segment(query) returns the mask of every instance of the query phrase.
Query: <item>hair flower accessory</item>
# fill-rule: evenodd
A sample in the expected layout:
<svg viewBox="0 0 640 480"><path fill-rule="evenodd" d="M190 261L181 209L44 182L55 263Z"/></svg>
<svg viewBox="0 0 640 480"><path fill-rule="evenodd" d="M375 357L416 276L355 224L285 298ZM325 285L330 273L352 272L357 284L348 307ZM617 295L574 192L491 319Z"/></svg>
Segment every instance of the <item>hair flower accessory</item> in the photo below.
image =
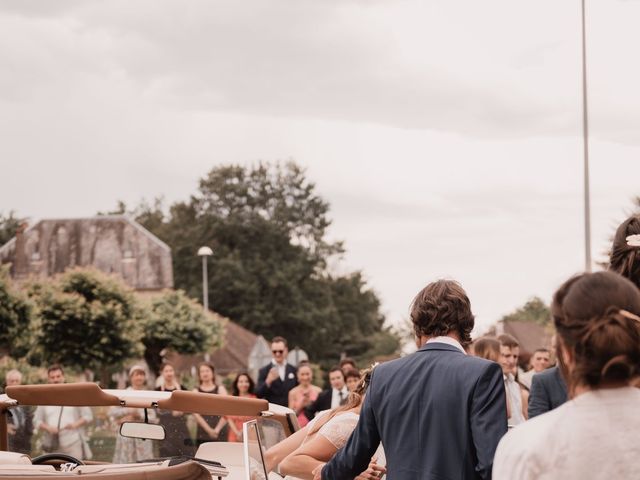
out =
<svg viewBox="0 0 640 480"><path fill-rule="evenodd" d="M640 234L634 234L636 235L631 235L626 237L627 245L629 246L636 247L640 247Z"/></svg>

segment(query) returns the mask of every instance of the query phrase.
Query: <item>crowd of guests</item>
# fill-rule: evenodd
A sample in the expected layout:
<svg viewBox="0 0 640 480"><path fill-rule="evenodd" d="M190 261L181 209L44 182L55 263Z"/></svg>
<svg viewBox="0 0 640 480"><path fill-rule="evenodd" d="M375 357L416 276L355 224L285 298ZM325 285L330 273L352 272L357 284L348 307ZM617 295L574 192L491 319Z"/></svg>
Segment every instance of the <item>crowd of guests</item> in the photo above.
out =
<svg viewBox="0 0 640 480"><path fill-rule="evenodd" d="M264 452L267 468L289 478L336 480L374 479L386 474L394 480L437 478L482 479L575 479L636 478L640 469L640 446L635 437L640 428L640 417L636 413L640 398L640 217L631 217L619 227L614 238L608 271L575 275L562 283L551 301L551 316L556 332L553 352L541 347L532 354L530 372L518 371L520 347L516 339L508 335L470 339L474 323L470 300L460 284L450 279L429 283L413 300L410 311L418 351L360 372L347 360L329 372L329 387L323 391L313 385L313 370L304 362L296 368L287 362L288 346L285 338L276 336L271 343L272 361L260 370L255 391L251 377L243 372L233 382L232 395L261 398L294 409L302 429ZM82 430L91 419L81 410L62 412L59 407L44 407L34 415L33 428L60 433L60 447L84 449ZM196 417L198 427L197 442L232 438L241 441L241 418ZM215 369L208 363L199 366L199 385L196 390L204 393L229 394L215 380ZM163 391L182 389L169 363L161 371ZM176 430L187 426L179 412L158 420ZM134 367L130 371L131 388L140 388L146 381L144 370ZM65 380L61 369L48 373L52 384ZM124 410L112 413L122 420L132 413Z"/></svg>
<svg viewBox="0 0 640 480"><path fill-rule="evenodd" d="M295 411L301 428L306 426L319 411L334 409L347 404L349 391L356 390L360 375L353 360L346 358L329 371L330 388L323 390L313 384L313 369L307 361L300 362L297 368L287 363L288 348L287 340L282 337L275 337L271 344L273 358L271 362L259 371L258 385L247 371L237 374L232 382L230 392L217 379L214 365L208 362L200 363L197 368L197 386L192 390L206 394L229 395L247 398L266 398L269 402L289 407ZM92 455L85 427L93 421L91 408L44 406L31 410L21 407L13 408L8 420L9 450L31 454L33 433L40 432L40 445L43 451L66 453L80 459L90 459ZM242 442L243 423L251 419L243 416L188 415L178 411L148 410L148 421L161 423L170 434L159 446L159 456L192 455L201 443L214 441ZM118 463L131 463L154 457L152 442L117 435L113 462ZM170 392L187 389L179 380L173 364L166 362L160 368L156 390ZM109 410L109 417L115 426L127 422L143 421L141 408L114 407ZM128 371L128 390L145 390L149 388L147 369L141 365L133 365ZM51 384L66 383L63 366L55 364L47 369L47 382ZM16 369L6 373L5 384L9 386L22 384L22 373ZM195 439L189 431L189 416L195 421Z"/></svg>

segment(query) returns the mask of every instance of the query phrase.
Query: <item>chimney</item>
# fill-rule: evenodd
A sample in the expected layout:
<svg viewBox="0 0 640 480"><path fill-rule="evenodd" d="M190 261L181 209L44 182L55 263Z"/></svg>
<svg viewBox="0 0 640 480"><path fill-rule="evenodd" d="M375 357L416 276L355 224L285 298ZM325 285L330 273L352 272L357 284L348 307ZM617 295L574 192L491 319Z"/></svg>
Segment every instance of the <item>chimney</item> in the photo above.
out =
<svg viewBox="0 0 640 480"><path fill-rule="evenodd" d="M26 242L26 238L24 233L29 225L25 222L21 223L16 232L14 251L14 258L12 270L14 278L18 279L27 277L28 273L28 261L25 250Z"/></svg>

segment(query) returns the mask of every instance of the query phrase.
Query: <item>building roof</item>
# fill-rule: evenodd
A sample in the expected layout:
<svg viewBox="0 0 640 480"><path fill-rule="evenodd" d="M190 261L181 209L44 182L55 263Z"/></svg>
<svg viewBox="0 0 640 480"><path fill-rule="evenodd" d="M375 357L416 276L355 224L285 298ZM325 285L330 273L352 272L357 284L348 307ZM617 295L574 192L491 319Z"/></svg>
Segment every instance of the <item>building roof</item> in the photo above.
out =
<svg viewBox="0 0 640 480"><path fill-rule="evenodd" d="M520 349L521 353L532 354L538 348L542 347L549 348L551 344L552 330L538 323L525 321L505 321L503 324L503 332L509 334L517 339L520 344Z"/></svg>
<svg viewBox="0 0 640 480"><path fill-rule="evenodd" d="M250 354L258 338L258 336L233 321L227 320L224 323L224 335L223 346L208 352L209 361L215 366L216 373L223 376L236 372L248 371L249 367L248 363ZM177 370L182 372L189 371L200 363L204 361L207 355L203 354L193 355L180 355L174 352L167 354L167 360L174 364Z"/></svg>
<svg viewBox="0 0 640 480"><path fill-rule="evenodd" d="M32 277L48 277L78 266L91 266L105 272L118 274L132 287L138 290L159 290L173 287L173 277L171 253L170 247L127 215L111 215L86 218L64 219L48 219L42 220L27 228L19 230L15 237L0 248L0 264L11 263L11 276L17 280Z"/></svg>

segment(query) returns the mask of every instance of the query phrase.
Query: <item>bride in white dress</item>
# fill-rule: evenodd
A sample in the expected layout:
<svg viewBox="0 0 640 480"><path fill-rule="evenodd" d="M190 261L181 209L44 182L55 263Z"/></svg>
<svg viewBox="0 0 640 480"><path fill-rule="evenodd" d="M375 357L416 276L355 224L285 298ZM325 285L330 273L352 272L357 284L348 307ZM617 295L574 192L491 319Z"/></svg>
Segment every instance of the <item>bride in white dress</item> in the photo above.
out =
<svg viewBox="0 0 640 480"><path fill-rule="evenodd" d="M362 403L371 375L373 367L364 371L357 389L350 393L346 404L333 410L320 412L307 426L265 452L265 460L268 471L274 470L281 475L286 475L286 480L304 480L313 478L313 471L319 466L331 459L336 452L344 446L357 424ZM356 478L360 480L379 477L385 468L379 465L381 459L374 457L367 471Z"/></svg>

